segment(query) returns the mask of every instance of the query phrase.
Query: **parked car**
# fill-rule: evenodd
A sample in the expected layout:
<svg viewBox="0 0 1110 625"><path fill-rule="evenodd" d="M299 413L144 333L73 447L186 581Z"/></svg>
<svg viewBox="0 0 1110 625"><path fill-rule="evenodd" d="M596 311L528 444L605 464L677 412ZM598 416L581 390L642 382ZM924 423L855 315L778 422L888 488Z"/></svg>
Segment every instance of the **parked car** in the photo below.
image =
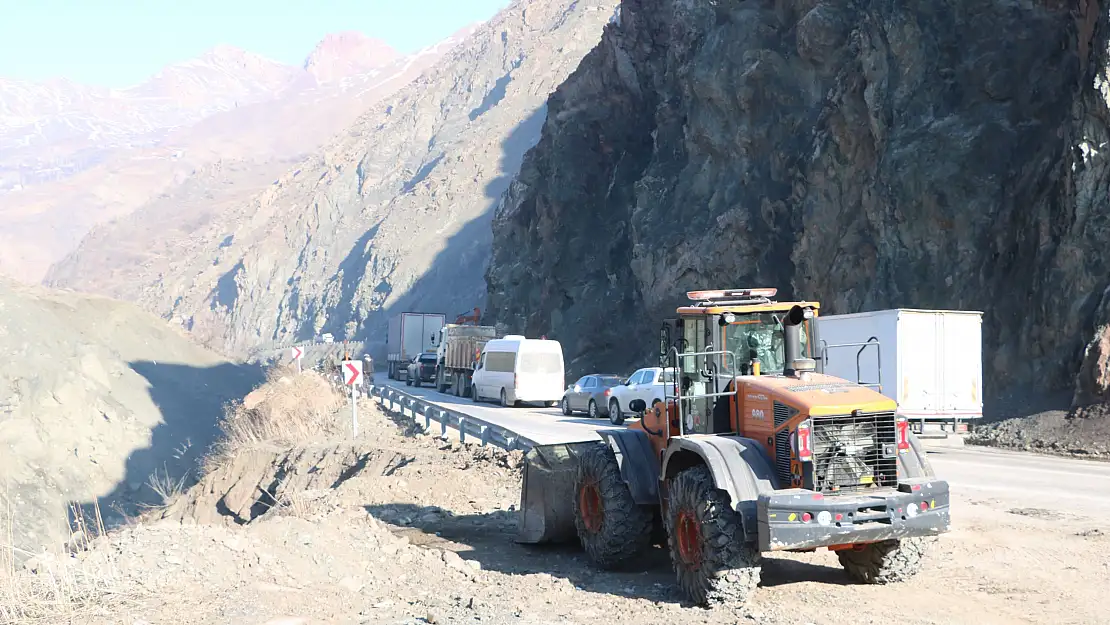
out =
<svg viewBox="0 0 1110 625"><path fill-rule="evenodd" d="M435 382L437 358L436 352L423 352L414 357L407 367L405 380L407 386L412 386L419 387L425 382L431 384Z"/></svg>
<svg viewBox="0 0 1110 625"><path fill-rule="evenodd" d="M561 401L561 407L564 415L570 415L577 411L584 411L592 418L597 418L608 415L610 389L623 383L624 378L613 374L590 374L583 377L573 384L568 386Z"/></svg>
<svg viewBox="0 0 1110 625"><path fill-rule="evenodd" d="M666 387L674 385L674 368L648 367L637 370L622 384L611 388L609 392L608 409L608 415L611 422L616 425L622 424L625 418L625 411L633 400L640 399L644 401L646 406L651 406L657 401L663 401L667 394Z"/></svg>
<svg viewBox="0 0 1110 625"><path fill-rule="evenodd" d="M502 406L515 406L521 402L542 403L551 408L559 404L564 386L564 364L561 344L555 340L526 338L520 335L509 335L485 342L478 365L472 377L472 399L478 403L484 398L499 398Z"/></svg>

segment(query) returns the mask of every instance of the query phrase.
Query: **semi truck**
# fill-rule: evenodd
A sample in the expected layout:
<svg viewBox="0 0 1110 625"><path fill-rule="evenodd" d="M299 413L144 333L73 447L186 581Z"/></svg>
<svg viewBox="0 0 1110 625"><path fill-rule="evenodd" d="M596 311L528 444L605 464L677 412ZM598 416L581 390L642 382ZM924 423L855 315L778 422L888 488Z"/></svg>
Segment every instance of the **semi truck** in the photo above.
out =
<svg viewBox="0 0 1110 625"><path fill-rule="evenodd" d="M908 419L917 433L945 436L947 432L960 433L967 430L967 420L981 419L983 413L982 384L982 313L977 311L934 310L900 308L838 315L821 315L816 323L825 373L851 380L873 388L898 403L897 414Z"/></svg>
<svg viewBox="0 0 1110 625"><path fill-rule="evenodd" d="M390 318L388 327L387 352L388 379L398 380L407 370L407 366L419 353L435 351L439 343L440 331L446 322L446 315L441 313L403 312Z"/></svg>
<svg viewBox="0 0 1110 625"><path fill-rule="evenodd" d="M482 349L488 341L497 338L497 329L492 326L467 325L463 324L448 324L441 329L441 338L437 353L436 386L439 392L446 393L451 389L451 394L461 397L469 397L472 381L472 376Z"/></svg>

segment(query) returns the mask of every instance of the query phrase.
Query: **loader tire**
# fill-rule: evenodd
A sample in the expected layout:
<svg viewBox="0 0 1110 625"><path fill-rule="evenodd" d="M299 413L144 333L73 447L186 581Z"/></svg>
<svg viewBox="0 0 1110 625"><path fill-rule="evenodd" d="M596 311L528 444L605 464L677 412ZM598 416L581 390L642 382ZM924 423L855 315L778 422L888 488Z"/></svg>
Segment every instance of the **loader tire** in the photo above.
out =
<svg viewBox="0 0 1110 625"><path fill-rule="evenodd" d="M837 554L840 562L850 576L861 582L869 584L883 584L903 582L911 578L920 570L927 544L927 540L923 538L909 538L898 540L889 540L863 545L857 548L840 550Z"/></svg>
<svg viewBox="0 0 1110 625"><path fill-rule="evenodd" d="M614 453L608 445L600 444L580 455L573 501L574 520L580 542L590 561L600 568L611 570L621 567L650 547L654 514L650 508L636 504L627 485L622 478Z"/></svg>
<svg viewBox="0 0 1110 625"><path fill-rule="evenodd" d="M682 471L670 481L668 488L668 505L665 521L672 562L680 588L694 602L701 605L744 604L761 580L761 554L755 542L746 542L742 517L731 508L728 495L716 487L712 475L706 466L700 465Z"/></svg>

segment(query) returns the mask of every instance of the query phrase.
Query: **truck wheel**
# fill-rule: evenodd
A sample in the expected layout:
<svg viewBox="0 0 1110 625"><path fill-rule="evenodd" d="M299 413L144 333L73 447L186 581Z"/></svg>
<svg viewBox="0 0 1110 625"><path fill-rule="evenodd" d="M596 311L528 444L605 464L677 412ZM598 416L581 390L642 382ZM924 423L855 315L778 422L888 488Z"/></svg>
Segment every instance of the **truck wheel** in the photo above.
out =
<svg viewBox="0 0 1110 625"><path fill-rule="evenodd" d="M502 407L509 407L510 405L507 400L507 396L506 392L504 388L502 388L500 394L500 403Z"/></svg>
<svg viewBox="0 0 1110 625"><path fill-rule="evenodd" d="M600 444L580 456L573 500L574 521L579 539L590 561L602 569L615 569L626 563L650 546L654 515L649 508L636 504L626 484L623 480L613 451L607 444Z"/></svg>
<svg viewBox="0 0 1110 625"><path fill-rule="evenodd" d="M914 576L920 568L925 550L925 540L921 538L909 538L898 540L889 540L857 546L856 548L840 550L837 554L840 562L850 576L861 582L871 584L882 584L902 582Z"/></svg>
<svg viewBox="0 0 1110 625"><path fill-rule="evenodd" d="M437 374L436 378L437 384L437 391L440 393L446 394L447 388L448 386L446 382L446 375L442 369L443 368L437 368Z"/></svg>
<svg viewBox="0 0 1110 625"><path fill-rule="evenodd" d="M761 555L755 543L745 541L741 516L732 509L727 495L717 488L708 467L700 465L684 470L670 480L668 487L668 503L665 521L672 562L679 585L691 600L699 604L744 604L761 579Z"/></svg>
<svg viewBox="0 0 1110 625"><path fill-rule="evenodd" d="M609 420L614 425L621 425L624 421L624 417L621 411L618 400L614 398L609 402Z"/></svg>

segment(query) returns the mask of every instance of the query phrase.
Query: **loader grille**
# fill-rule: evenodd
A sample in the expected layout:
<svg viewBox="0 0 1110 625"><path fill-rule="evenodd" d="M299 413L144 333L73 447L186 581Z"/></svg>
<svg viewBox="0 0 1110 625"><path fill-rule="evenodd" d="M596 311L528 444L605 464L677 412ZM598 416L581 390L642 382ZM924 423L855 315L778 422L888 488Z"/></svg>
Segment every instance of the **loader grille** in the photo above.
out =
<svg viewBox="0 0 1110 625"><path fill-rule="evenodd" d="M775 434L775 460L776 470L781 484L787 485L791 484L791 461L792 455L790 443L790 431L788 427ZM779 427L797 414L799 410L775 401L773 407L774 428Z"/></svg>
<svg viewBox="0 0 1110 625"><path fill-rule="evenodd" d="M822 491L858 490L879 487L888 487L897 485L897 437L895 416L893 412L870 413L858 413L847 415L821 416L811 417L814 478L814 490Z"/></svg>

